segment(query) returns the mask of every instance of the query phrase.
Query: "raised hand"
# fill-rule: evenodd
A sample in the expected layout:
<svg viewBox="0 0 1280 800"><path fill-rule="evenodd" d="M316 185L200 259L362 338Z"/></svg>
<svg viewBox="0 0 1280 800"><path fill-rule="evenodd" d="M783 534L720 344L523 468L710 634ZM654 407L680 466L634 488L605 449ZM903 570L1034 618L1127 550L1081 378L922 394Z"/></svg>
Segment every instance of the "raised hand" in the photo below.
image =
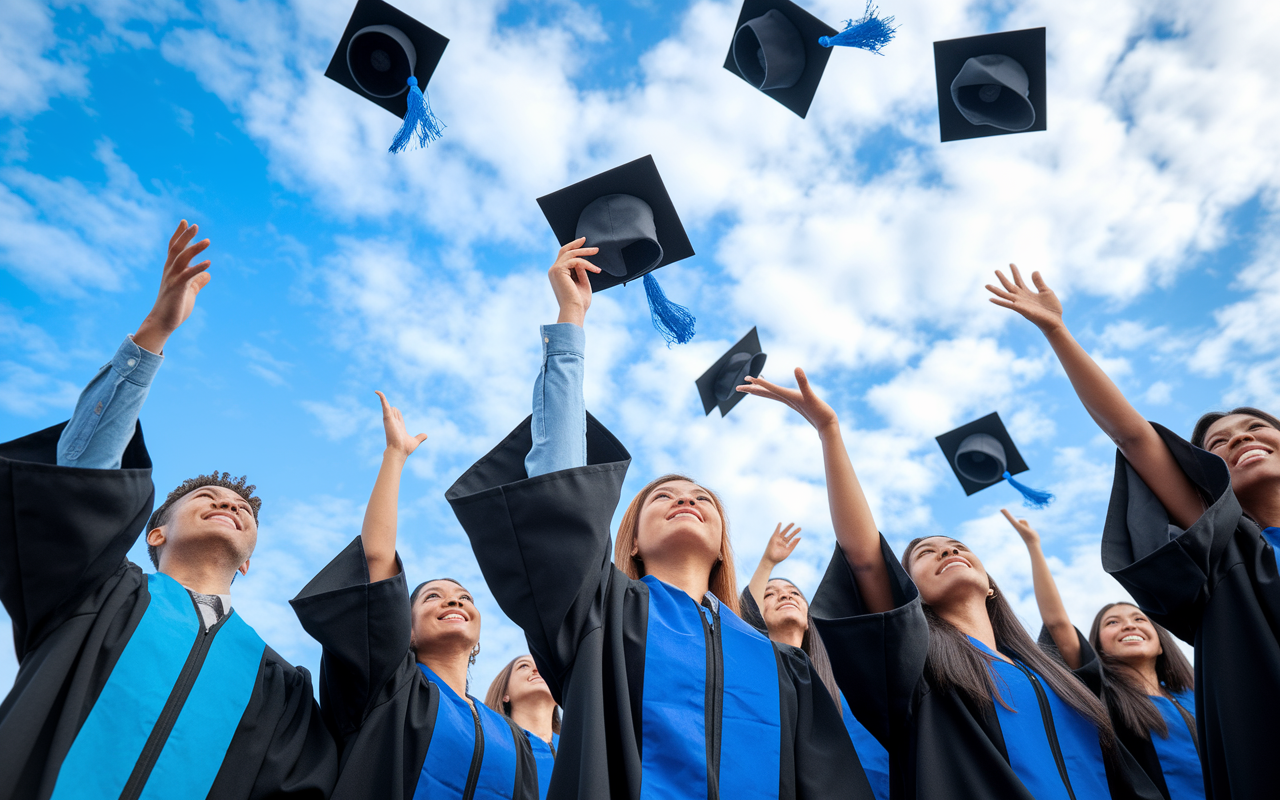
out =
<svg viewBox="0 0 1280 800"><path fill-rule="evenodd" d="M384 394L380 391L376 391L382 406L383 420L388 453L399 455L406 458L415 451L420 444L428 438L427 434L423 433L416 436L408 436L402 415L399 409L390 405Z"/></svg>
<svg viewBox="0 0 1280 800"><path fill-rule="evenodd" d="M798 534L803 530L798 527L794 527L794 523L790 523L784 528L778 523L766 546L763 559L773 565L779 564L792 554L801 539Z"/></svg>
<svg viewBox="0 0 1280 800"><path fill-rule="evenodd" d="M797 389L784 388L761 378L746 377L748 384L736 387L737 391L778 401L792 408L804 417L820 434L832 426L839 426L836 411L815 393L808 381L803 369L797 367L794 372L798 386Z"/></svg>
<svg viewBox="0 0 1280 800"><path fill-rule="evenodd" d="M1017 532L1024 542L1029 547L1040 545L1040 537L1038 533L1029 523L1026 519L1017 519L1006 509L1001 508L1001 512Z"/></svg>
<svg viewBox="0 0 1280 800"><path fill-rule="evenodd" d="M582 257L598 254L598 247L583 247L585 236L560 247L556 261L549 270L548 276L559 305L558 323L570 322L582 326L591 301L592 292L588 273L598 273L602 270Z"/></svg>
<svg viewBox="0 0 1280 800"><path fill-rule="evenodd" d="M207 271L211 264L209 259L190 267L191 260L206 249L211 242L207 239L191 243L198 231L198 225L188 225L187 220L182 220L171 237L158 295L154 305L134 336L134 343L153 353L160 354L167 339L192 313L197 294L212 280Z"/></svg>
<svg viewBox="0 0 1280 800"><path fill-rule="evenodd" d="M1063 325L1063 308L1055 293L1045 283L1038 272L1032 272L1032 280L1037 291L1032 291L1025 284L1016 265L1010 264L1012 282L999 269L995 273L1003 288L989 284L985 286L995 297L989 298L992 303L1015 311L1034 324L1047 335L1053 330Z"/></svg>

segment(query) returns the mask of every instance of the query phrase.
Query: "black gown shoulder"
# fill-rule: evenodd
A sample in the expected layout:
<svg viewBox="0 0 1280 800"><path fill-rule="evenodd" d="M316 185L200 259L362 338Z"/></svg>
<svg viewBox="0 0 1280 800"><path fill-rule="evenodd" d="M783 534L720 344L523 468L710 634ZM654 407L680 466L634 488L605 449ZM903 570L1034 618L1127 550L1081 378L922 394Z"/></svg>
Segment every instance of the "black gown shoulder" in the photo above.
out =
<svg viewBox="0 0 1280 800"><path fill-rule="evenodd" d="M1192 445L1162 426L1153 424L1179 465L1207 502L1207 511L1186 531L1171 526L1165 508L1119 452L1102 545L1102 563L1153 619L1195 647L1196 718L1207 785L1215 798L1254 798L1273 794L1275 782L1272 718L1280 714L1280 580L1274 549L1264 540L1258 526L1244 514L1232 490L1229 471L1222 459Z"/></svg>

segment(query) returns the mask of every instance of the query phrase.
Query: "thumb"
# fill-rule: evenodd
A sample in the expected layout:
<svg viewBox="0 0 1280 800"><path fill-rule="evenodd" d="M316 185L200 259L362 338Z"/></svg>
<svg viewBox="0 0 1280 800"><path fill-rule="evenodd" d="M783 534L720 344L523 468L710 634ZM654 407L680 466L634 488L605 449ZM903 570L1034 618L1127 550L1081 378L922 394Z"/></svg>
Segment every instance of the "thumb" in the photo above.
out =
<svg viewBox="0 0 1280 800"><path fill-rule="evenodd" d="M202 272L191 279L190 285L196 293L197 293L207 285L211 280L211 275L207 272Z"/></svg>
<svg viewBox="0 0 1280 800"><path fill-rule="evenodd" d="M420 433L415 438L415 442L419 445L428 439L428 434L424 433Z"/></svg>

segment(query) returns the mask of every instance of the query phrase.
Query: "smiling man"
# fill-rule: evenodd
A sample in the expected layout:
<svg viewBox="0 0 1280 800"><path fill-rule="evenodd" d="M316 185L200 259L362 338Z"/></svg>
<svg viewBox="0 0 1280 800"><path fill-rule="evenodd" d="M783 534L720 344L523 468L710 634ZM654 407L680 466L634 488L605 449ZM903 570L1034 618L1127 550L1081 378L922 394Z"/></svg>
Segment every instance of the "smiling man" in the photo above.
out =
<svg viewBox="0 0 1280 800"><path fill-rule="evenodd" d="M183 221L172 236L157 301L136 333L128 338L82 393L71 421L0 446L0 597L13 622L19 674L0 711L0 798L327 798L336 778L336 748L321 719L308 673L285 662L231 608L231 583L236 572L247 573L257 537L260 504L252 486L218 471L186 480L171 492L146 525L146 541L157 572L148 574L126 557L155 501L150 461L137 419L169 337L191 313L197 295L209 282L209 260L190 266L209 240L192 243L198 228Z"/></svg>

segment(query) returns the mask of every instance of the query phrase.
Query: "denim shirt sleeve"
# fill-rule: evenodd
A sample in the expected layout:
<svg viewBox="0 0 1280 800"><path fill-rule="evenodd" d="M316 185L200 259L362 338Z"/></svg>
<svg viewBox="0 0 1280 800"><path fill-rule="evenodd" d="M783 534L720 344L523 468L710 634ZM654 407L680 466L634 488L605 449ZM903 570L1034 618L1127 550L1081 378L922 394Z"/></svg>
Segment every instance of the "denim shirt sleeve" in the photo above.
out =
<svg viewBox="0 0 1280 800"><path fill-rule="evenodd" d="M525 468L529 477L586 465L586 410L583 390L585 335L584 329L574 323L559 323L540 327L543 348L542 367L534 386L532 421L532 448L525 460Z"/></svg>
<svg viewBox="0 0 1280 800"><path fill-rule="evenodd" d="M131 337L126 337L109 363L103 366L81 393L71 420L61 434L57 449L57 462L59 466L111 469L120 469L123 454L134 433L138 416L163 357L152 353L134 343Z"/></svg>

